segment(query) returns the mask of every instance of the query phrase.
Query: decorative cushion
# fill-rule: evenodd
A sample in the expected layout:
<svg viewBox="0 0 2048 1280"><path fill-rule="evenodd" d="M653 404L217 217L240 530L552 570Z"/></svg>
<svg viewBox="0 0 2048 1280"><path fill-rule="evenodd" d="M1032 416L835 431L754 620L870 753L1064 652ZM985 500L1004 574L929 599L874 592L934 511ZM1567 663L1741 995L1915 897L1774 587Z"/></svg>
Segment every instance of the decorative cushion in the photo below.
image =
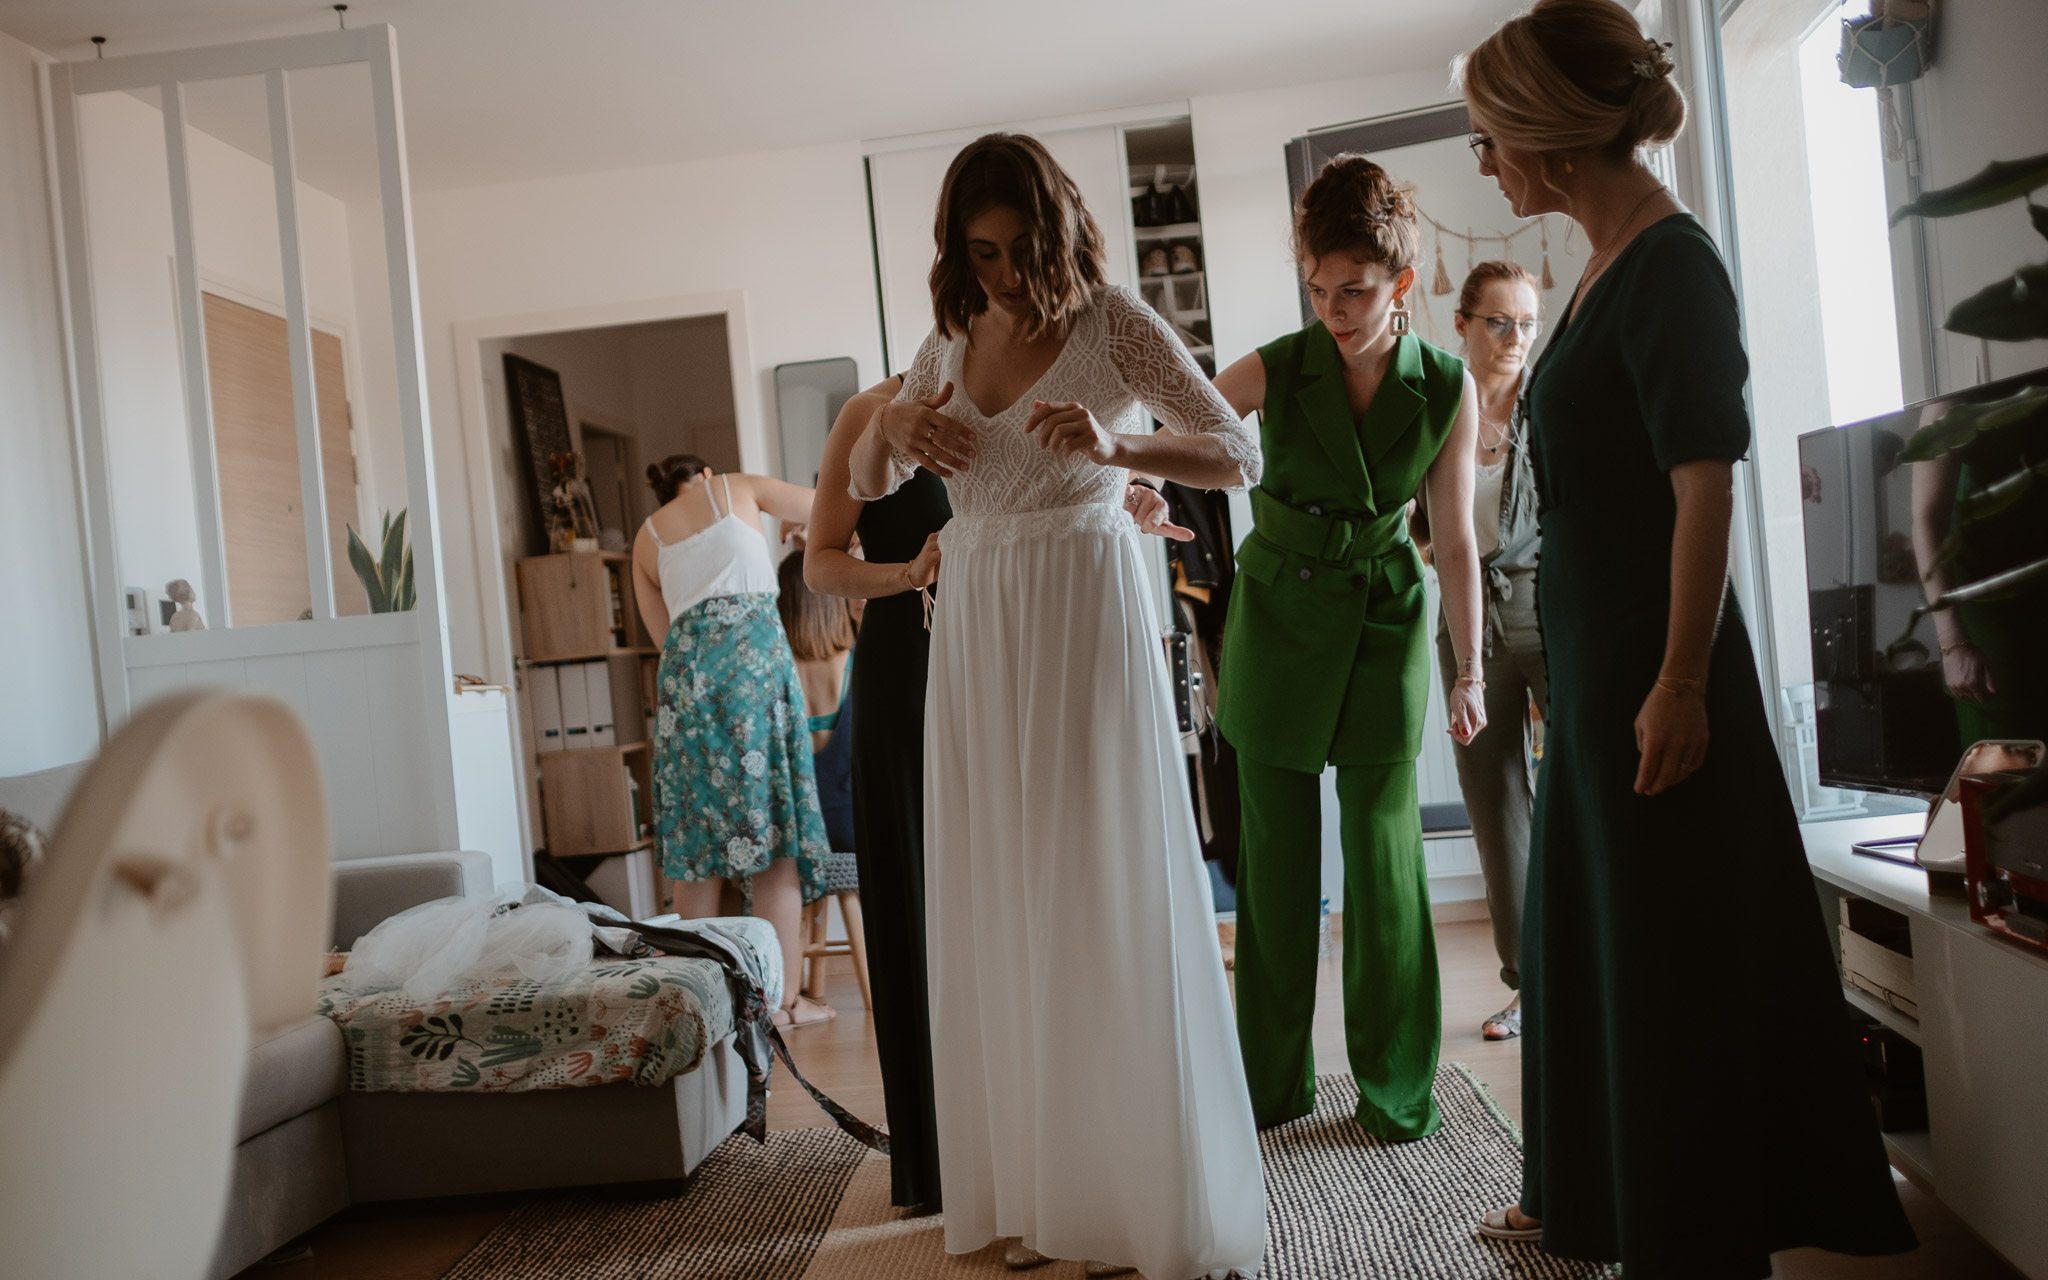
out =
<svg viewBox="0 0 2048 1280"><path fill-rule="evenodd" d="M860 888L857 859L852 851L836 851L830 854L826 874L826 890L829 895L849 892L858 892Z"/></svg>

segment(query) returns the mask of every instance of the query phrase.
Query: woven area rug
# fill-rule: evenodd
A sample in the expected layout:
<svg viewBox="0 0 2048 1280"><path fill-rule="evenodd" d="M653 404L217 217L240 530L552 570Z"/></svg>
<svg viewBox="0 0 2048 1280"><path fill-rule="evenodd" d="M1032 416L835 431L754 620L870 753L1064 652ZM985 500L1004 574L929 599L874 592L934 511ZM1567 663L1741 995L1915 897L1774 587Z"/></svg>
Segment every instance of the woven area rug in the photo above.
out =
<svg viewBox="0 0 2048 1280"><path fill-rule="evenodd" d="M941 1218L908 1216L889 1205L888 1163L832 1128L774 1132L765 1148L739 1138L726 1141L676 1197L627 1202L600 1194L573 1194L525 1206L484 1239L446 1280L991 1280L1010 1277L996 1245L960 1257L945 1254ZM1472 1227L1484 1211L1510 1202L1520 1183L1519 1134L1466 1066L1441 1065L1434 1090L1445 1125L1427 1140L1386 1144L1365 1135L1350 1119L1358 1094L1347 1075L1321 1076L1315 1113L1261 1134L1269 1197L1267 1260L1261 1280L1393 1280L1594 1280L1605 1268L1548 1257L1533 1245L1480 1240ZM1032 1280L1081 1280L1079 1262L1060 1262L1025 1273Z"/></svg>

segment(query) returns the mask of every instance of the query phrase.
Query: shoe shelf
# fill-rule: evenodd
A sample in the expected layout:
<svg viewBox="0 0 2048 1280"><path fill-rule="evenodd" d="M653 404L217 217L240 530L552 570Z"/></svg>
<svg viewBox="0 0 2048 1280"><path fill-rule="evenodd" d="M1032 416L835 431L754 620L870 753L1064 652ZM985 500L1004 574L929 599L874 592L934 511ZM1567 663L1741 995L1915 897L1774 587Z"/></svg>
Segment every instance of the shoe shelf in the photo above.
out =
<svg viewBox="0 0 2048 1280"><path fill-rule="evenodd" d="M1133 228L1133 239L1139 243L1184 239L1200 239L1202 231L1199 221L1158 226L1137 226Z"/></svg>

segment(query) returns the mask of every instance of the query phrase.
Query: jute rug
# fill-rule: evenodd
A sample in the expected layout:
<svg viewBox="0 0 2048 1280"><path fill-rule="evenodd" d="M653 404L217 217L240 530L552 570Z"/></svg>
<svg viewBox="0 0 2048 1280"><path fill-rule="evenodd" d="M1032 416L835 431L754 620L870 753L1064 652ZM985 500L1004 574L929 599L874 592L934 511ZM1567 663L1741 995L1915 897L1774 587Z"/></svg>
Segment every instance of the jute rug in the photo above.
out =
<svg viewBox="0 0 2048 1280"><path fill-rule="evenodd" d="M765 1148L743 1138L728 1140L674 1198L625 1201L600 1192L568 1195L526 1205L486 1237L446 1280L950 1280L1010 1280L997 1245L957 1258L944 1253L941 1218L908 1216L889 1205L889 1165L835 1129L776 1131ZM1320 1077L1314 1114L1261 1134L1268 1189L1267 1280L1593 1280L1603 1268L1551 1258L1533 1246L1479 1240L1471 1228L1484 1211L1510 1202L1520 1184L1519 1133L1463 1064L1441 1065L1434 1091L1445 1125L1428 1140L1384 1144L1364 1134L1349 1118L1358 1098L1352 1080L1340 1075ZM1064 1261L1021 1274L1031 1280L1081 1280L1081 1264Z"/></svg>

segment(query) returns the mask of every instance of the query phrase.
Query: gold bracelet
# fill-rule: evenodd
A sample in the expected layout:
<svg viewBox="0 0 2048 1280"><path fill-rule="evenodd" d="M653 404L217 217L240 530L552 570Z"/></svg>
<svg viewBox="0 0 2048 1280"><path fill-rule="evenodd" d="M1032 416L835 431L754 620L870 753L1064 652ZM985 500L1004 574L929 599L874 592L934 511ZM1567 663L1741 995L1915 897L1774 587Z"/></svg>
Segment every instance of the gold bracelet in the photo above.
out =
<svg viewBox="0 0 2048 1280"><path fill-rule="evenodd" d="M1657 687L1675 695L1682 696L1686 695L1703 696L1706 682L1704 679L1684 679L1659 676L1655 682Z"/></svg>
<svg viewBox="0 0 2048 1280"><path fill-rule="evenodd" d="M1940 656L1945 657L1959 649L1971 646L1971 641L1966 638L1945 645L1941 645L1939 649Z"/></svg>
<svg viewBox="0 0 2048 1280"><path fill-rule="evenodd" d="M1454 683L1459 686L1468 686L1482 694L1486 688L1486 683L1482 678L1469 676L1460 676Z"/></svg>

